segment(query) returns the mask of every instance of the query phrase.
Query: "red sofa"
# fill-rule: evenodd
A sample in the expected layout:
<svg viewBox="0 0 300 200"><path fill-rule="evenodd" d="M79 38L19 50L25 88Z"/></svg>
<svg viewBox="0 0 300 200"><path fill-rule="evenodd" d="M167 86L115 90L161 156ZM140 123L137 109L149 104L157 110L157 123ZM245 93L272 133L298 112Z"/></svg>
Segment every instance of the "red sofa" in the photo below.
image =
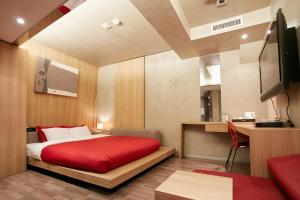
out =
<svg viewBox="0 0 300 200"><path fill-rule="evenodd" d="M231 177L233 180L233 200L263 200L267 199L274 200L281 200L285 199L300 200L300 154L298 155L287 156L270 159L268 162L268 166L271 173L275 180L265 178L249 176L237 174L231 174L223 172L219 172L203 170L194 170L194 172L227 177Z"/></svg>

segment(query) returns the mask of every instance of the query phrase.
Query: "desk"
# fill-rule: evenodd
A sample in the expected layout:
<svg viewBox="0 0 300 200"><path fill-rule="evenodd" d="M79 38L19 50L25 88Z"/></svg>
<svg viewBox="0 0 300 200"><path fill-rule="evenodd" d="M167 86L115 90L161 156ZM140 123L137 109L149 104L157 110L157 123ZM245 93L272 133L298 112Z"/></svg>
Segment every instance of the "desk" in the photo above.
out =
<svg viewBox="0 0 300 200"><path fill-rule="evenodd" d="M181 128L184 128L185 125L198 125L203 126L205 127L205 131L208 132L213 132L226 133L228 132L227 127L227 123L225 122L185 122L181 123Z"/></svg>
<svg viewBox="0 0 300 200"><path fill-rule="evenodd" d="M180 143L179 158L183 158L184 156L184 144L185 136L184 138L185 132L185 127L188 126L204 126L205 130L205 132L212 132L219 133L223 134L228 133L227 127L227 123L223 122L183 122L182 124L181 122L180 139Z"/></svg>
<svg viewBox="0 0 300 200"><path fill-rule="evenodd" d="M269 177L267 165L267 160L271 158L280 156L300 153L300 129L296 128L257 128L253 125L247 125L235 123L236 129L239 133L249 136L250 142L250 155L251 175L255 176L264 177ZM227 127L226 123L220 122L192 122L190 123L182 123L180 133L180 146L179 157L184 159L184 139L185 127L188 125L206 126L205 127L206 132L216 132L222 134L227 134ZM206 128L207 125L210 128Z"/></svg>
<svg viewBox="0 0 300 200"><path fill-rule="evenodd" d="M189 199L214 200L220 200L218 199L227 200L232 200L233 196L233 182L232 178L217 176L210 175L184 171L178 170L174 173L165 181L157 188L155 190L155 200L185 200Z"/></svg>
<svg viewBox="0 0 300 200"><path fill-rule="evenodd" d="M250 137L250 157L251 171L251 175L255 176L266 177L271 177L268 171L267 162L270 158L287 155L300 153L300 128L257 128L254 126L240 125L236 125L236 130L241 133Z"/></svg>

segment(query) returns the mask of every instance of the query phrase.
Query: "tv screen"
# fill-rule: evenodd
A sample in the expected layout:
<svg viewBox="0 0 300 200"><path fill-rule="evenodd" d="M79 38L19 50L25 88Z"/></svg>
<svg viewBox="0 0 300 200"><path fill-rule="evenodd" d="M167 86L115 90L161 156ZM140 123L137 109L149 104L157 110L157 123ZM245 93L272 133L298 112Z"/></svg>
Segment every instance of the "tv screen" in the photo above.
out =
<svg viewBox="0 0 300 200"><path fill-rule="evenodd" d="M265 101L285 91L288 86L288 75L287 70L288 66L288 62L287 55L288 57L287 38L287 27L285 18L280 8L277 14L277 20L272 23L270 28L268 31L268 35L264 46L259 58L260 70L260 81L261 101Z"/></svg>
<svg viewBox="0 0 300 200"><path fill-rule="evenodd" d="M272 26L270 30L271 31L270 33L267 41L260 57L260 63L261 83L261 93L265 93L268 91L278 83L280 82L281 78L280 72L279 57L278 43L277 36L277 26L275 21Z"/></svg>

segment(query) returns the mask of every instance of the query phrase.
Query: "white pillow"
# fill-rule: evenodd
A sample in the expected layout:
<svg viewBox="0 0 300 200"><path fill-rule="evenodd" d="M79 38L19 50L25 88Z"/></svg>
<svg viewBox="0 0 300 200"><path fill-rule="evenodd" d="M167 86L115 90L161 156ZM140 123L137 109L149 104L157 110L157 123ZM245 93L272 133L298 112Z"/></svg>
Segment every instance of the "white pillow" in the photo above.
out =
<svg viewBox="0 0 300 200"><path fill-rule="evenodd" d="M69 130L72 137L75 138L90 136L92 135L90 131L87 126L80 126L82 127L78 127L70 128Z"/></svg>
<svg viewBox="0 0 300 200"><path fill-rule="evenodd" d="M63 139L68 139L72 138L72 135L70 133L69 128L61 128L56 127L52 128L42 129L43 133L44 132L47 139L47 141L51 141Z"/></svg>

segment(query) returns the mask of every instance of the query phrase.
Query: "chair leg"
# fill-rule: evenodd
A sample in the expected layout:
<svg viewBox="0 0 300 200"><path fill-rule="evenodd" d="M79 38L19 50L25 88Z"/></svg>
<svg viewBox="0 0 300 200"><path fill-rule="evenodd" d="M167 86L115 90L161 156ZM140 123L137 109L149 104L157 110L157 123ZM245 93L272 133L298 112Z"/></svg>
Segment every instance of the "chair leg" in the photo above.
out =
<svg viewBox="0 0 300 200"><path fill-rule="evenodd" d="M227 160L226 161L225 168L226 173L228 169L228 165L231 157L233 146L231 145L230 149Z"/></svg>
<svg viewBox="0 0 300 200"><path fill-rule="evenodd" d="M233 166L235 158L236 152L238 148L239 147L235 147L235 149L232 161L230 169L230 173L231 173Z"/></svg>

